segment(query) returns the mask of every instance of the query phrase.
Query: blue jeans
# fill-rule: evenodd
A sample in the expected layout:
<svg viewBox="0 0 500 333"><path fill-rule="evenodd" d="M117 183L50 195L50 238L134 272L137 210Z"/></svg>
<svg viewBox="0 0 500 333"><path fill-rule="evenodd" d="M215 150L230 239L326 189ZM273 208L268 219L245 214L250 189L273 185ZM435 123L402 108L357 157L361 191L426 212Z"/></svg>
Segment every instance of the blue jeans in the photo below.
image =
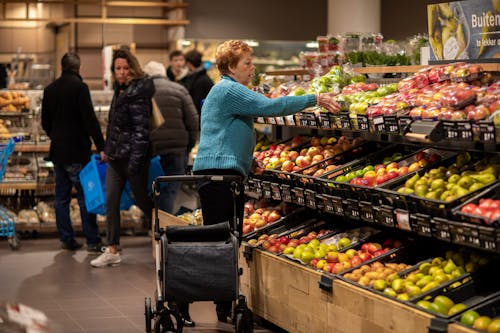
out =
<svg viewBox="0 0 500 333"><path fill-rule="evenodd" d="M80 172L84 165L79 163L69 164L54 163L55 181L55 203L56 223L61 242L71 242L74 238L74 232L70 217L70 203L72 195L71 193L73 186L76 188L77 198L79 206L83 232L86 237L88 245L95 245L101 243L99 229L96 220L96 215L89 213L86 209L83 191L79 177Z"/></svg>
<svg viewBox="0 0 500 333"><path fill-rule="evenodd" d="M186 173L187 161L187 153L167 153L169 154L160 155L160 162L165 176L176 175L183 175ZM159 204L159 208L171 214L174 214L173 210L177 194L181 186L181 182L171 182L162 184L160 192Z"/></svg>

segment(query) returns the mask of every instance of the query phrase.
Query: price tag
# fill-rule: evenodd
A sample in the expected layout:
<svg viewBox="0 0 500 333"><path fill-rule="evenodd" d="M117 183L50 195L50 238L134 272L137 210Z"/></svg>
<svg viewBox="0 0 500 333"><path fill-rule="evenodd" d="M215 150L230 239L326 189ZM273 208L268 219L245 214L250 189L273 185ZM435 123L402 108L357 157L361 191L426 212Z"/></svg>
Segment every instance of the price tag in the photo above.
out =
<svg viewBox="0 0 500 333"><path fill-rule="evenodd" d="M272 199L281 201L282 197L281 198L281 193L280 189L279 184L275 183L271 183L271 193L272 191L271 197Z"/></svg>
<svg viewBox="0 0 500 333"><path fill-rule="evenodd" d="M379 117L374 117L373 120L374 127L376 132L381 133L383 133L385 130L384 120L382 116L377 116Z"/></svg>
<svg viewBox="0 0 500 333"><path fill-rule="evenodd" d="M329 115L325 113L320 113L319 116L319 125L321 129L331 129L332 127L332 123L331 123Z"/></svg>
<svg viewBox="0 0 500 333"><path fill-rule="evenodd" d="M358 125L359 130L366 131L370 130L369 129L369 127L368 118L365 116L367 115L357 115Z"/></svg>
<svg viewBox="0 0 500 333"><path fill-rule="evenodd" d="M314 209L316 209L316 193L313 191L309 190L305 190L304 192L305 196L305 203L307 207Z"/></svg>
<svg viewBox="0 0 500 333"><path fill-rule="evenodd" d="M439 234L439 238L440 238L444 240L450 240L450 233L446 230L440 230L438 234Z"/></svg>
<svg viewBox="0 0 500 333"><path fill-rule="evenodd" d="M272 197L272 193L270 183L268 182L262 182L262 192L264 197L266 198L270 198Z"/></svg>
<svg viewBox="0 0 500 333"><path fill-rule="evenodd" d="M401 134L405 134L402 132L411 124L412 120L410 117L400 117L398 118L399 124L399 126Z"/></svg>
<svg viewBox="0 0 500 333"><path fill-rule="evenodd" d="M318 123L316 118L314 114L312 113L307 113L308 125L306 126L313 127L318 127Z"/></svg>
<svg viewBox="0 0 500 333"><path fill-rule="evenodd" d="M295 119L295 115L287 115L289 116L285 116L284 121L285 119L285 124L288 126L295 126L296 124Z"/></svg>
<svg viewBox="0 0 500 333"><path fill-rule="evenodd" d="M297 205L304 206L305 204L304 194L303 190L299 189L293 189L293 199L294 203L299 204Z"/></svg>
<svg viewBox="0 0 500 333"><path fill-rule="evenodd" d="M444 134L445 138L450 139L458 139L459 137L458 131L455 122L449 122L445 121L444 123L443 121L443 126Z"/></svg>
<svg viewBox="0 0 500 333"><path fill-rule="evenodd" d="M276 119L276 125L281 125L281 126L285 125L285 121L284 117L278 117L274 118Z"/></svg>
<svg viewBox="0 0 500 333"><path fill-rule="evenodd" d="M276 123L276 119L273 117L268 117L265 119L267 124L270 124L275 125Z"/></svg>
<svg viewBox="0 0 500 333"><path fill-rule="evenodd" d="M282 199L285 203L286 202L292 203L292 198L290 190L290 187L287 185L281 185L281 193Z"/></svg>
<svg viewBox="0 0 500 333"><path fill-rule="evenodd" d="M391 133L399 133L399 125L396 116L385 116L383 117L384 121L384 127L386 132Z"/></svg>
<svg viewBox="0 0 500 333"><path fill-rule="evenodd" d="M479 135L480 141L489 142L495 142L496 140L496 134L495 127L493 123L494 122L480 122L479 125Z"/></svg>
<svg viewBox="0 0 500 333"><path fill-rule="evenodd" d="M302 112L297 114L298 125L302 127L307 127L308 125L308 118L306 117L306 113L305 113Z"/></svg>
<svg viewBox="0 0 500 333"><path fill-rule="evenodd" d="M342 129L351 129L351 124L349 114L348 112L341 112L340 115L340 124Z"/></svg>
<svg viewBox="0 0 500 333"><path fill-rule="evenodd" d="M468 141L472 141L473 137L472 127L471 122L467 121L460 121L456 123L458 134L458 138L461 140Z"/></svg>
<svg viewBox="0 0 500 333"><path fill-rule="evenodd" d="M330 198L325 195L323 196L324 208L325 212L332 214L336 213L335 212L334 206Z"/></svg>
<svg viewBox="0 0 500 333"><path fill-rule="evenodd" d="M398 225L399 229L411 231L410 220L409 216L409 212L404 210L397 209L395 212L396 212L396 221Z"/></svg>

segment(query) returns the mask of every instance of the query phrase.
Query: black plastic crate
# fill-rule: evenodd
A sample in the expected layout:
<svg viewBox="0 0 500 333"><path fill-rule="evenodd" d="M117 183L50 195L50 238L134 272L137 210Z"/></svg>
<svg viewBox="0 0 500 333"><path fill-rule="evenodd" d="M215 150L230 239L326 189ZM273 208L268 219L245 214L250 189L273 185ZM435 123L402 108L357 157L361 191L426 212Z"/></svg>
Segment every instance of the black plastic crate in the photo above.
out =
<svg viewBox="0 0 500 333"><path fill-rule="evenodd" d="M303 210L304 209L297 208L299 209L295 209L287 214L282 216L281 218L275 221L268 223L262 227L258 228L254 228L254 230L243 235L243 239L249 239L255 237L255 235L265 233L269 230L276 228L278 226L288 224L289 222L294 220L298 218L297 216L300 215Z"/></svg>
<svg viewBox="0 0 500 333"><path fill-rule="evenodd" d="M500 183L497 183L490 186L488 186L482 191L473 197L466 201L460 205L452 209L452 214L462 221L484 225L489 225L491 224L500 225L500 217L495 220L489 220L484 217L479 215L475 215L471 213L465 213L460 210L466 205L471 203L477 205L481 199L485 199L487 198L491 199L500 200Z"/></svg>
<svg viewBox="0 0 500 333"><path fill-rule="evenodd" d="M500 316L500 293L496 293L484 299L483 301L467 310L472 310L477 312L481 316L487 316L493 319ZM451 317L451 322L455 323L468 329L473 330L479 332L485 332L483 331L479 331L472 328L461 323L461 319L462 313L455 316Z"/></svg>
<svg viewBox="0 0 500 333"><path fill-rule="evenodd" d="M266 170L266 174L272 175L272 177L278 178L287 184L293 184L293 186L306 188L314 190L320 190L317 185L317 179L320 177L325 179L329 179L336 176L340 171L343 166L365 156L371 152L388 146L388 143L381 143L370 141L361 144L345 151L312 164L308 166L293 172L289 172L276 169ZM315 172L322 169L323 170L329 169L322 174L314 177Z"/></svg>
<svg viewBox="0 0 500 333"><path fill-rule="evenodd" d="M402 145L396 144L376 151L355 162L346 165L336 172L341 174L330 180L326 183L332 183L331 187L337 188L339 192L343 193L348 197L370 202L374 204L379 204L381 200L379 198L380 192L377 188L381 185L368 186L353 184L349 181L338 181L345 176L351 178L350 174L355 174L360 178L364 175L367 165L374 167L378 165L384 164L384 160L392 157L396 154L400 155L390 161L398 163L398 167L405 166L409 166L412 162L417 161L415 157L417 152L423 149L415 145ZM384 183L390 183L403 176L398 176L388 180ZM319 178L323 180L323 176Z"/></svg>
<svg viewBox="0 0 500 333"><path fill-rule="evenodd" d="M452 211L453 208L460 205L482 191L487 187L494 186L500 182L498 180L474 191L450 201L444 201L422 197L413 194L406 194L398 193L398 189L404 186L405 182L416 174L422 177L430 168L426 168L409 174L390 183L384 186L380 187L380 198L383 202L389 200L395 203L400 208L407 209L412 213L421 213L444 218L454 218ZM485 153L473 152L471 160L467 165L471 167L476 163L483 159L490 158L494 156ZM455 163L456 156L450 156L437 165L440 166L448 167Z"/></svg>
<svg viewBox="0 0 500 333"><path fill-rule="evenodd" d="M437 317L450 320L452 317L461 316L464 312L493 297L500 295L500 292L487 291L485 292L478 289L475 280L471 280L455 288L449 288L449 286L444 286L445 292L441 289L435 289L433 292L418 296L411 301L406 303L406 304L416 308L417 309L431 314ZM460 303L464 304L466 308L451 315L446 315L426 309L416 304L419 300L429 299L430 303L437 295L443 295L451 299L456 304Z"/></svg>

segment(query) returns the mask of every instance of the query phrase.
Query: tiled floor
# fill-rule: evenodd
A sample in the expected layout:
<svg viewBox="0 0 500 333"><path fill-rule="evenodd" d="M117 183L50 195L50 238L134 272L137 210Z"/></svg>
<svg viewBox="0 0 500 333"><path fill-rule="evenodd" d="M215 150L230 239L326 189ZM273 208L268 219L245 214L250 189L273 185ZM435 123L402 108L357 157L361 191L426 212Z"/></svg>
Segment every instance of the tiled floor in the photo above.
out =
<svg viewBox="0 0 500 333"><path fill-rule="evenodd" d="M144 297L152 297L155 288L154 263L151 254L151 239L145 236L126 236L122 237L123 261L119 266L111 268L92 268L88 262L94 257L83 250L72 252L61 250L57 238L44 236L34 239L23 239L21 250L11 251L5 239L0 240L0 301L18 301L42 311L49 317L54 333L136 333L145 331L144 308ZM201 302L192 304L190 312L193 319L198 325L194 328L185 328L183 332L233 332L233 325L217 322L213 302ZM256 327L255 332L265 333L279 331L278 327L268 328Z"/></svg>

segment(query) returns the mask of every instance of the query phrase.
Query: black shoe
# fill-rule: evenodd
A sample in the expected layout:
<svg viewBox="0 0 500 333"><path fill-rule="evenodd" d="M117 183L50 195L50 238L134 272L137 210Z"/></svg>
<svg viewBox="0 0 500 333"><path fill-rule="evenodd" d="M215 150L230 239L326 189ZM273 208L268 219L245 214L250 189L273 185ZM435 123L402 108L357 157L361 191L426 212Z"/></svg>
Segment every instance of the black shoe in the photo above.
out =
<svg viewBox="0 0 500 333"><path fill-rule="evenodd" d="M62 242L62 246L61 244L62 249L73 251L75 251L81 248L82 248L83 245L77 242L77 241L73 239L67 242Z"/></svg>
<svg viewBox="0 0 500 333"><path fill-rule="evenodd" d="M184 318L182 319L183 321L183 326L186 327L195 327L195 322L190 318Z"/></svg>
<svg viewBox="0 0 500 333"><path fill-rule="evenodd" d="M95 254L103 253L103 249L102 251L103 246L102 243L99 243L95 244L88 244L87 247L87 252L90 253L97 253Z"/></svg>

